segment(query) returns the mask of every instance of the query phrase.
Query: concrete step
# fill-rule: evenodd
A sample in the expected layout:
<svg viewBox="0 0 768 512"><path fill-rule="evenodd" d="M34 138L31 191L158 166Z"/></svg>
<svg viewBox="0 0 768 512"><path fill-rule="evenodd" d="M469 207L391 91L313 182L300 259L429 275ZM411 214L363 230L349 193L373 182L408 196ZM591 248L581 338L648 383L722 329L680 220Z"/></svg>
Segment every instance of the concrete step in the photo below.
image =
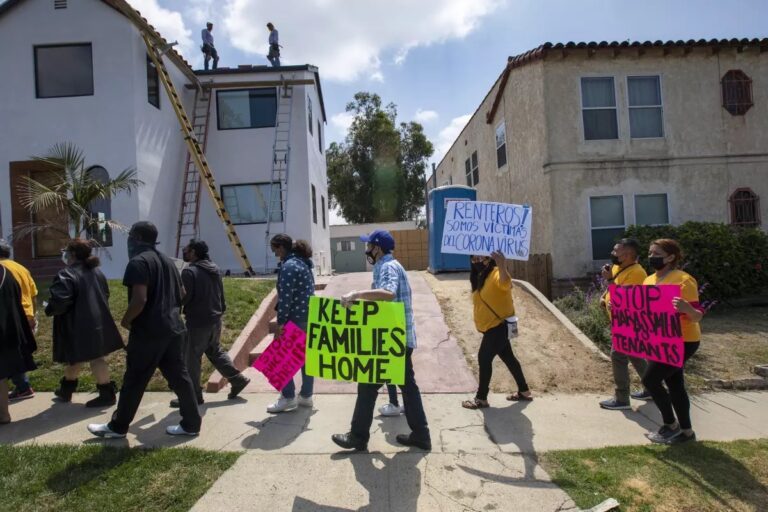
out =
<svg viewBox="0 0 768 512"><path fill-rule="evenodd" d="M273 340L274 336L274 332L270 332L267 336L265 336L249 354L249 368L253 363L266 349Z"/></svg>

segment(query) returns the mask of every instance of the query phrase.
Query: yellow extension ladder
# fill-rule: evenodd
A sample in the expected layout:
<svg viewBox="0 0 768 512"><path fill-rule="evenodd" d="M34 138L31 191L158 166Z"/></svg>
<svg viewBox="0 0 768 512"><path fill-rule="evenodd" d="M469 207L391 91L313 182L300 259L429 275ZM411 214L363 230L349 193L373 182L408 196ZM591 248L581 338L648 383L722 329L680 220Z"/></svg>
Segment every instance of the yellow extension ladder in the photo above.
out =
<svg viewBox="0 0 768 512"><path fill-rule="evenodd" d="M158 51L146 33L142 33L142 37L148 50L148 54L158 71L159 77L166 91L182 130L189 153L200 175L202 182L206 187L213 201L215 210L223 224L229 241L246 275L256 275L247 256L228 213L225 208L221 197L217 190L214 178L201 146L195 136L193 126L186 114L167 70Z"/></svg>

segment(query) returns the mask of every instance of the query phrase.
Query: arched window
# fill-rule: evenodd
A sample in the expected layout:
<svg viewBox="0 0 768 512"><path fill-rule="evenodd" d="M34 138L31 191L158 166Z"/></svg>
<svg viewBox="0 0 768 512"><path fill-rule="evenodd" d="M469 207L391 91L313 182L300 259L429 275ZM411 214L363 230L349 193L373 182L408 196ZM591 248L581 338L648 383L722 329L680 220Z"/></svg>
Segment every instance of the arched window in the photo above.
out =
<svg viewBox="0 0 768 512"><path fill-rule="evenodd" d="M731 224L748 227L756 227L761 224L760 217L759 197L749 188L739 188L731 195L729 199L731 215Z"/></svg>
<svg viewBox="0 0 768 512"><path fill-rule="evenodd" d="M102 247L108 247L112 246L112 231L106 221L111 220L111 198L100 198L91 202L88 209L92 218L96 223L90 226L88 230L88 237L94 240ZM106 169L101 166L92 166L87 171L90 178L95 181L104 184L109 182L110 178Z"/></svg>
<svg viewBox="0 0 768 512"><path fill-rule="evenodd" d="M743 115L753 106L752 91L752 81L742 70L729 70L723 77L721 82L722 92L722 105L731 115Z"/></svg>

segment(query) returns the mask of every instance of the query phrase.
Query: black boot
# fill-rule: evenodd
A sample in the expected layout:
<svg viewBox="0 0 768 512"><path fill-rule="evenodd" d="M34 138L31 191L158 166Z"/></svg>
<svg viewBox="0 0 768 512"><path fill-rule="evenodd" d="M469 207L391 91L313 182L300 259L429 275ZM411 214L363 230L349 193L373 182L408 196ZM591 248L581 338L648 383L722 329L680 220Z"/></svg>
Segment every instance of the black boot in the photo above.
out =
<svg viewBox="0 0 768 512"><path fill-rule="evenodd" d="M99 396L85 403L86 407L105 407L114 405L116 402L117 387L114 381L111 381L106 384L97 384L97 388L99 393Z"/></svg>
<svg viewBox="0 0 768 512"><path fill-rule="evenodd" d="M55 396L59 398L59 401L64 402L70 402L73 394L77 388L78 383L78 379L72 380L68 380L62 377L59 388L54 391Z"/></svg>

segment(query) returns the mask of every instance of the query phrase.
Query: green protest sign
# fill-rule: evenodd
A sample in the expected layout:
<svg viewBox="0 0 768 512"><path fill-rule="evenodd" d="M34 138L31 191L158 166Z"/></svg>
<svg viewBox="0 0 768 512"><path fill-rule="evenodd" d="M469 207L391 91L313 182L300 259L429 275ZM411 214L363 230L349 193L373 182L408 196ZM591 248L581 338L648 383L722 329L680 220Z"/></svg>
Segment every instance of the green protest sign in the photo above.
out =
<svg viewBox="0 0 768 512"><path fill-rule="evenodd" d="M340 300L313 295L310 299L306 346L305 372L309 375L331 380L352 381L360 383L395 384L404 385L406 340L405 308L401 302L385 302L359 301L348 307L343 307Z"/></svg>

